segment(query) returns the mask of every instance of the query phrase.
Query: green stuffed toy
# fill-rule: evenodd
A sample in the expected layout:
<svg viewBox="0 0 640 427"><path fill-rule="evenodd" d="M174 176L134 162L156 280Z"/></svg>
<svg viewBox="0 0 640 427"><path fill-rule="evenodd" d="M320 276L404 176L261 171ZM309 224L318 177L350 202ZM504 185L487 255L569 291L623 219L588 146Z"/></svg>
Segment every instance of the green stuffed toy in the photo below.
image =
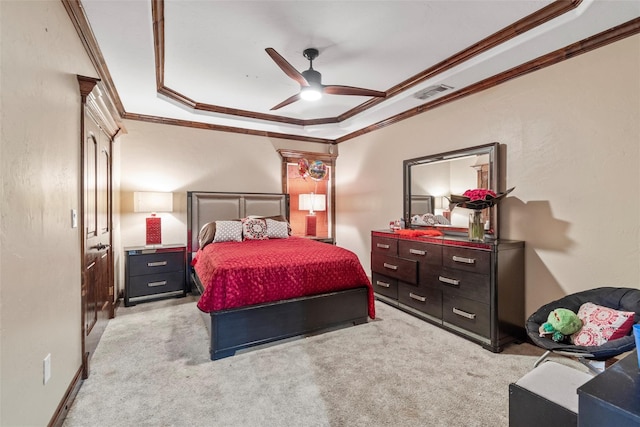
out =
<svg viewBox="0 0 640 427"><path fill-rule="evenodd" d="M541 336L551 335L551 339L556 342L561 342L566 341L567 337L579 331L582 327L582 322L576 313L568 309L558 308L550 312L547 321L540 326L539 331Z"/></svg>

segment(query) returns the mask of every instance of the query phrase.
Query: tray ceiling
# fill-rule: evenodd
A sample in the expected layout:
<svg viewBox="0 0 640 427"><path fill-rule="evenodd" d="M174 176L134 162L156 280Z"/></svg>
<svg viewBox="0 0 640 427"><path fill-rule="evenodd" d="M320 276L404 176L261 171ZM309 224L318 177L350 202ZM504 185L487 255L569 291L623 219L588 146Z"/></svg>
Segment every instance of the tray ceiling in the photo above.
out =
<svg viewBox="0 0 640 427"><path fill-rule="evenodd" d="M232 131L247 131L301 139L339 140L371 128L379 127L405 114L525 63L639 17L640 2L635 1L465 1L124 1L81 0L80 4L95 38L125 117L190 124L208 124ZM280 69L264 50L272 47L300 72L310 67L302 52L311 46L320 52L312 67L322 73L323 84L354 86L386 92L386 98L371 98L359 96L327 95L315 102L300 100L273 112L270 108L299 92L300 86ZM417 99L416 94L438 84L452 88L425 99Z"/></svg>

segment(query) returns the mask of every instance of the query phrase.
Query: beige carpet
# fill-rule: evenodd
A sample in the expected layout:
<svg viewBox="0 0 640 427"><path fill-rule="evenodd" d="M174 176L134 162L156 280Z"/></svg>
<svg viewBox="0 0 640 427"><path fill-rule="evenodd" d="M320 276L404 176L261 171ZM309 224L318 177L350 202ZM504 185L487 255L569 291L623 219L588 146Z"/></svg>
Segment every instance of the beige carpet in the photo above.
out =
<svg viewBox="0 0 640 427"><path fill-rule="evenodd" d="M63 426L413 426L508 426L508 386L529 371L541 350L528 344L512 345L499 354L492 353L475 344L379 302L376 303L377 319L366 324L290 341L216 361L209 360L207 332L193 299L187 298L142 304L129 308L121 308L108 326L91 362L91 376L82 386ZM560 362L581 368L580 364L561 357Z"/></svg>

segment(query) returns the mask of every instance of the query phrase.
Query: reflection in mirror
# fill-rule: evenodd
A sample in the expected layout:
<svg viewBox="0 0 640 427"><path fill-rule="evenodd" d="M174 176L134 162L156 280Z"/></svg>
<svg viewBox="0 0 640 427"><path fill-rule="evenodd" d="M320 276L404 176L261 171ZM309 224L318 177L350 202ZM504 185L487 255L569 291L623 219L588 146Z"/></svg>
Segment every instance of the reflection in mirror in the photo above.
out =
<svg viewBox="0 0 640 427"><path fill-rule="evenodd" d="M470 210L451 205L448 198L453 194L462 195L467 189L486 188L497 192L498 162L498 142L471 148L417 158L404 161L404 210L405 222L411 227L435 226L445 232L466 232L468 228ZM496 238L498 228L496 207L483 210L483 221L485 225L485 234Z"/></svg>

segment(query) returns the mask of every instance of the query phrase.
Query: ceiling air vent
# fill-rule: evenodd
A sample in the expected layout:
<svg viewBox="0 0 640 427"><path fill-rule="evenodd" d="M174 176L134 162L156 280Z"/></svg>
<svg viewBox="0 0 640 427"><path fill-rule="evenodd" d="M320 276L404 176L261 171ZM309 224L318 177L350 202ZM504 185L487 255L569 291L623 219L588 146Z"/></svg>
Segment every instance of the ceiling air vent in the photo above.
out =
<svg viewBox="0 0 640 427"><path fill-rule="evenodd" d="M414 97L421 100L424 100L433 96L437 94L453 88L449 86L440 84L441 85L436 85L430 86L414 94Z"/></svg>

